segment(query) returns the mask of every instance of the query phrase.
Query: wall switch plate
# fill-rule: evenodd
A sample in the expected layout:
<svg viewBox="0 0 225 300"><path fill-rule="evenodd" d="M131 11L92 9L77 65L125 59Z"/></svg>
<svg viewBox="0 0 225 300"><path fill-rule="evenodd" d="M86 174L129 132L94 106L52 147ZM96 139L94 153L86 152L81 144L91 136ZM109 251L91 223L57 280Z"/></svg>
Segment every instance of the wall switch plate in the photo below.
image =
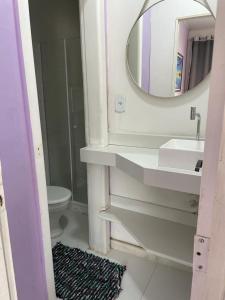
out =
<svg viewBox="0 0 225 300"><path fill-rule="evenodd" d="M115 112L120 113L124 113L125 111L126 101L126 97L121 95L117 95L115 99Z"/></svg>

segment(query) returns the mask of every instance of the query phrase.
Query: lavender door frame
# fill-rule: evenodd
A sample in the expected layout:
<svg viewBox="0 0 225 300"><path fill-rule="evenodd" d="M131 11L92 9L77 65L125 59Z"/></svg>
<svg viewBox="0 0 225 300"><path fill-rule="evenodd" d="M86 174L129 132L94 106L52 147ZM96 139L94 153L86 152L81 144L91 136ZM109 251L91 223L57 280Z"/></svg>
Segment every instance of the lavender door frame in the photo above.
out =
<svg viewBox="0 0 225 300"><path fill-rule="evenodd" d="M20 30L20 22L17 4L21 5L21 1L28 11L28 1L9 0L2 0L0 3L0 36L2 43L0 43L0 63L1 67L0 80L0 156L2 164L3 181L5 192L6 206L8 214L9 227L18 297L19 300L45 300L49 299L48 288L48 270L46 270L45 241L43 238L43 218L40 207L40 197L37 174L37 155L35 152L35 142L33 139L33 134L31 120L31 107L27 92L26 77L24 65L24 61ZM25 12L24 18L29 22L29 13ZM32 42L28 39L28 44ZM40 143L40 150L42 147Z"/></svg>

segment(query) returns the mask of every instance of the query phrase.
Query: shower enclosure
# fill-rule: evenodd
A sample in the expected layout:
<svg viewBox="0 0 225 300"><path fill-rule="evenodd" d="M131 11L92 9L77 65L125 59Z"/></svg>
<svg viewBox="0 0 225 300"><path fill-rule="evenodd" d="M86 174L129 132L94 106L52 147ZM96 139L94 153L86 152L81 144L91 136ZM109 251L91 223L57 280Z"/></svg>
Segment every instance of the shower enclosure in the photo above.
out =
<svg viewBox="0 0 225 300"><path fill-rule="evenodd" d="M81 54L81 46L79 37L73 37L65 39L58 39L35 44L34 51L39 100L44 152L47 184L69 188L72 192L73 200L81 202L87 202L87 188L86 169L85 164L80 162L80 148L85 146L84 98L83 93L82 69Z"/></svg>

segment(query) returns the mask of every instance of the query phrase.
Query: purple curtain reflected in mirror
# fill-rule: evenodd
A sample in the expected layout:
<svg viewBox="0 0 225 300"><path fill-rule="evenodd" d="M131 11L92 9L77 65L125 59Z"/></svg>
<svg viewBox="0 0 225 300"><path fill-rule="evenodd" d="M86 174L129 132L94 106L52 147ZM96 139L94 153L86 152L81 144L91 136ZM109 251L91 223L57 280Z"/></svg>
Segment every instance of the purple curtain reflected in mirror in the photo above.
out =
<svg viewBox="0 0 225 300"><path fill-rule="evenodd" d="M193 88L199 84L209 73L211 69L212 64L212 60L214 41L214 37L212 36L207 36L203 37L199 36L200 37L196 36L196 37L191 39L189 42L190 44L189 49L190 53L187 54L187 58L189 61L189 69L187 66L186 79L186 90L189 90Z"/></svg>
<svg viewBox="0 0 225 300"><path fill-rule="evenodd" d="M167 98L179 96L192 89L205 79L211 69L213 50L213 39L215 27L215 19L207 8L198 2L193 0L163 0L155 4L146 10L137 20L130 33L127 45L127 61L128 69L132 79L135 83L144 93L161 98ZM182 60L182 69L177 62L178 58L178 53ZM195 37L209 37L206 41Z"/></svg>

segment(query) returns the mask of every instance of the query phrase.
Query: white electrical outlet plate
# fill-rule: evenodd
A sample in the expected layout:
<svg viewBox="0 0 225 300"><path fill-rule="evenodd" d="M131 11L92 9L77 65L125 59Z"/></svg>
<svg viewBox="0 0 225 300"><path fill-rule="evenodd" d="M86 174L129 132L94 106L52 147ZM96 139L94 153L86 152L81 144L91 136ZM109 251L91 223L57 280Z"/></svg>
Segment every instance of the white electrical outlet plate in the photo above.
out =
<svg viewBox="0 0 225 300"><path fill-rule="evenodd" d="M125 112L126 98L125 96L119 95L117 97L116 95L115 104L115 112L120 113L121 113Z"/></svg>

